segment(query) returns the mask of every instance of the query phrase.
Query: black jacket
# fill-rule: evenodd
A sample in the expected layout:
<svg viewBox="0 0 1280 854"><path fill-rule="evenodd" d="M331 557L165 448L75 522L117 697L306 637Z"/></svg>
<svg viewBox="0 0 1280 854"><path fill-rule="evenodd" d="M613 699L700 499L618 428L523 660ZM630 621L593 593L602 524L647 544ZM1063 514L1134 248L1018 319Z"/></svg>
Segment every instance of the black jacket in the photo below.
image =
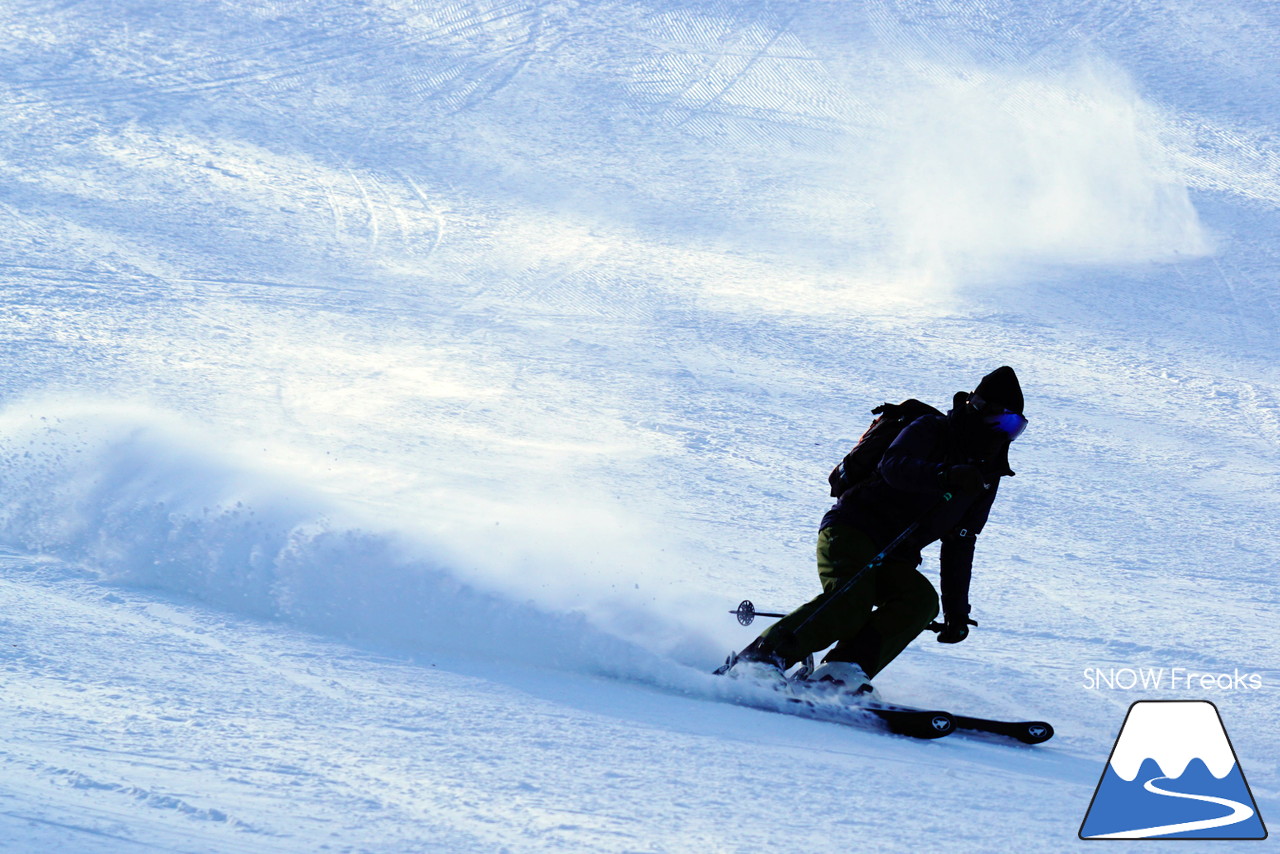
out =
<svg viewBox="0 0 1280 854"><path fill-rule="evenodd" d="M835 524L857 528L867 534L880 549L886 546L918 519L927 519L915 536L895 549L893 558L921 563L920 549L941 539L940 567L942 609L947 614L968 615L968 597L976 537L985 525L998 488L999 477L1008 474L1006 447L993 452L966 419L962 410L954 410L946 416L924 416L911 423L900 433L881 458L876 474L846 491L822 519L822 529ZM988 487L976 496L954 493L951 501L943 503L945 469L958 464L977 464L987 475Z"/></svg>

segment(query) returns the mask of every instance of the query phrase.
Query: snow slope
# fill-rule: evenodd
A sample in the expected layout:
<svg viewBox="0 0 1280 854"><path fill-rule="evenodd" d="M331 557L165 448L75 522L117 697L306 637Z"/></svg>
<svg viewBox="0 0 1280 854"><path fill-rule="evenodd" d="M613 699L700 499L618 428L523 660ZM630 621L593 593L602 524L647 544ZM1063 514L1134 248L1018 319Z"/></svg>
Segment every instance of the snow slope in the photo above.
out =
<svg viewBox="0 0 1280 854"><path fill-rule="evenodd" d="M0 354L0 691L0 851L431 851L1060 850L1074 840L1129 702L1142 698L1213 699L1266 821L1280 812L1275 706L1280 432L1280 265L1271 242L1280 221L1280 17L1270 3L865 2L563 2L16 0L0 8ZM881 401L915 395L940 405L1005 362L1023 377L1031 422L979 550L972 638L946 649L922 638L877 681L888 697L971 712L1052 719L1059 737L1034 750L956 737L925 744L733 707L708 670L755 635L724 613L741 598L788 609L816 593L811 554L829 471ZM1260 689L1186 681L1129 691L1091 686L1087 668L1259 674Z"/></svg>

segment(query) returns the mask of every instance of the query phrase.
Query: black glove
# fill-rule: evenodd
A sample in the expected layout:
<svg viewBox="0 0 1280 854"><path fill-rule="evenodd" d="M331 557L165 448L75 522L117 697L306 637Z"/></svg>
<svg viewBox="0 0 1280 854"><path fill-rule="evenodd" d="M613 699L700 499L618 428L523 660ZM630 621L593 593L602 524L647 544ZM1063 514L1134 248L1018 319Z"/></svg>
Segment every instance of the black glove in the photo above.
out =
<svg viewBox="0 0 1280 854"><path fill-rule="evenodd" d="M937 642L952 644L962 642L968 635L970 625L977 626L977 622L971 619L966 615L960 615L946 614L944 623L939 628Z"/></svg>
<svg viewBox="0 0 1280 854"><path fill-rule="evenodd" d="M966 493L977 493L982 491L986 486L985 478L981 470L976 466L965 464L958 464L947 468L943 474L943 484L947 488Z"/></svg>

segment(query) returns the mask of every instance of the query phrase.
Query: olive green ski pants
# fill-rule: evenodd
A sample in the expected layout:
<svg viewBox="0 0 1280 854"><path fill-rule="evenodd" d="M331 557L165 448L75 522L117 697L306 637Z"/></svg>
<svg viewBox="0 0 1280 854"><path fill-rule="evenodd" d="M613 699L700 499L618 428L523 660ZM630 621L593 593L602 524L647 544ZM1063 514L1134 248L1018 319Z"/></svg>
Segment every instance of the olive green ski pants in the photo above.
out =
<svg viewBox="0 0 1280 854"><path fill-rule="evenodd" d="M879 550L866 534L856 528L835 525L823 529L818 536L817 562L823 593L774 624L760 635L765 648L784 658L788 666L835 643L834 647L823 660L857 662L869 677L874 677L935 619L939 611L939 598L931 582L909 562L890 559L863 574L851 589L834 598L835 590L869 563Z"/></svg>

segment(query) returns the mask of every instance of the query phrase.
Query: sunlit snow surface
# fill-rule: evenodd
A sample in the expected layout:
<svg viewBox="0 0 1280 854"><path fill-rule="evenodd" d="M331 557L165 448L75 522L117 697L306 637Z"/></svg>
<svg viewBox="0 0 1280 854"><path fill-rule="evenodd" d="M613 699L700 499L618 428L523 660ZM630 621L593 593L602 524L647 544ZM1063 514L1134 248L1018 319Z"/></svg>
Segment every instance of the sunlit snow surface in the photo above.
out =
<svg viewBox="0 0 1280 854"><path fill-rule="evenodd" d="M5 363L0 449L0 849L16 851L638 851L1059 850L1072 843L1129 703L1139 698L1212 699L1221 713L1264 820L1280 814L1274 725L1280 497L1280 289L1275 248L1280 200L1280 15L1271 3L615 2L186 2L16 0L0 7L0 351ZM707 671L755 635L726 613L741 599L787 609L818 592L811 552L830 470L882 401L915 396L939 405L1006 362L1023 378L1030 423L977 554L972 638L954 648L920 640L877 681L890 699L1055 723L1056 740L1035 750L954 737L926 744L734 707ZM1091 689L1086 667L1260 674L1261 689L1205 687L1191 678L1150 690Z"/></svg>

